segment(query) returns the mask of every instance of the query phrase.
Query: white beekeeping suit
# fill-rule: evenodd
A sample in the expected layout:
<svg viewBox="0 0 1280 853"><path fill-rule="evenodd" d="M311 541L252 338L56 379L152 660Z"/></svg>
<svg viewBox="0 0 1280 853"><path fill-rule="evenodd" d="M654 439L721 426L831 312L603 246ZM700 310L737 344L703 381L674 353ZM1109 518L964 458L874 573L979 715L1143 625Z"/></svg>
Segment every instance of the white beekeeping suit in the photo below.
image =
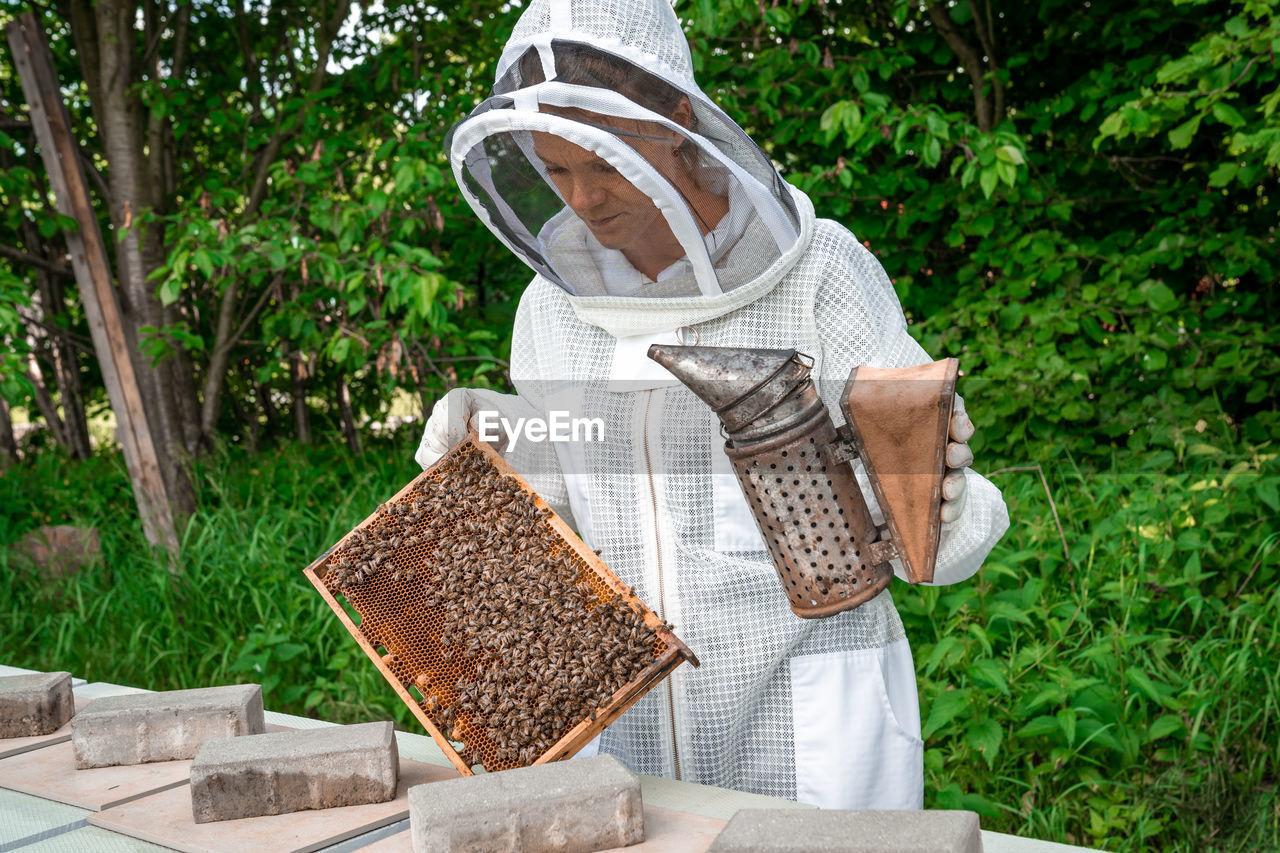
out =
<svg viewBox="0 0 1280 853"><path fill-rule="evenodd" d="M532 0L501 57L494 94L450 133L450 156L463 195L494 233L538 273L519 302L510 375L519 395L454 392L451 405L498 412L512 421L562 410L602 423L599 440L513 444L506 457L579 531L616 574L667 620L701 659L701 668L682 667L603 732L597 748L619 756L635 771L842 808L920 809L923 793L920 717L910 650L889 590L854 610L817 621L794 616L723 449L715 413L644 355L651 342L794 349L813 356L820 390L836 424L843 422L837 396L855 365L906 366L932 360L908 334L899 302L879 263L844 226L815 218L809 198L783 181L768 158L694 83L687 44L673 11L661 0ZM944 524L934 582L955 583L972 575L1009 524L999 491L966 468L967 497L958 520ZM678 241L677 259L650 275L631 263L647 235L662 232ZM429 424L418 459L426 465L449 445L438 410ZM576 175L585 167L592 179L618 182L595 207ZM648 216L639 237L614 234Z"/></svg>

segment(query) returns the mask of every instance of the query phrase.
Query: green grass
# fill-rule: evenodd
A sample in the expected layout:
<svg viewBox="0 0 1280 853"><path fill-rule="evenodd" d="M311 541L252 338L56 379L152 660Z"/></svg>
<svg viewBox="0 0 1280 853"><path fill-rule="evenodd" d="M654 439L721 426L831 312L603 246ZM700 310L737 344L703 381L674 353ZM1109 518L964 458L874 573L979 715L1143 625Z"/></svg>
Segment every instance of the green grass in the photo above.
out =
<svg viewBox="0 0 1280 853"><path fill-rule="evenodd" d="M926 734L926 805L977 809L986 828L1117 850L1280 850L1278 698L1280 694L1279 464L1273 448L1240 445L1223 436L1215 441L1115 458L1099 470L1066 459L1046 467L1047 481L1064 529L1061 537L1038 473L1012 470L994 477L1009 505L1013 526L975 581L947 588L894 588L913 645ZM70 579L45 583L0 549L4 663L41 669L69 669L86 678L164 689L251 680L262 682L268 707L345 722L392 718L414 729L406 711L302 576L300 570L415 473L411 430L369 441L363 458L351 459L342 447L285 445L250 456L238 448L224 449L198 468L199 510L185 531L180 576L149 554L138 528L131 493L118 455L72 464L47 450L0 478L0 546L45 522L95 525L102 533L104 564Z"/></svg>
<svg viewBox="0 0 1280 853"><path fill-rule="evenodd" d="M301 570L418 471L404 435L399 441L370 439L364 456L353 460L342 447L292 445L264 451L251 459L237 449L224 450L198 467L199 508L183 533L181 574L170 573L165 560L151 555L138 526L132 496L120 457L98 458L76 465L47 452L0 478L0 542L11 542L41 523L71 523L94 526L101 532L104 563L71 579L41 584L31 567L0 552L0 589L5 603L3 656L6 663L40 669L68 669L85 678L167 689L249 680L262 682L266 704L273 709L349 722L391 717L407 722L407 712L302 575Z"/></svg>

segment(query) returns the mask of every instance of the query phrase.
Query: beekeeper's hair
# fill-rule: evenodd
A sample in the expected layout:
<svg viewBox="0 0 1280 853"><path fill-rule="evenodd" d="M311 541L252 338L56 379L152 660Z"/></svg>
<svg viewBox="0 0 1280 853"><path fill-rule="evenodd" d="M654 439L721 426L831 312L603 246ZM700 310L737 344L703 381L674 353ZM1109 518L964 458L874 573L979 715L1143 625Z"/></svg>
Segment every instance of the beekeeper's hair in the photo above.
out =
<svg viewBox="0 0 1280 853"><path fill-rule="evenodd" d="M613 91L664 117L673 118L682 101L689 98L682 90L660 77L608 52L586 45L568 43L557 46L555 54L557 82L596 87ZM540 55L536 49L529 49L518 62L519 88L525 88L546 80ZM700 161L697 147L686 139L679 147L680 159L693 172ZM699 130L697 114L690 108L687 129L695 133Z"/></svg>

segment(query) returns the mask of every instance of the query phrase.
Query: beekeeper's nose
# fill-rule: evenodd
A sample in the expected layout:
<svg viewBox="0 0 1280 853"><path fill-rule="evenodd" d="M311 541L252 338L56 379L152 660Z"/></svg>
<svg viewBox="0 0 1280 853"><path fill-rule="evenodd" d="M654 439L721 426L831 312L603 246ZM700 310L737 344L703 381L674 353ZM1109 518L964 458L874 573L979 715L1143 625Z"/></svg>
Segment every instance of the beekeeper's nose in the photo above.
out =
<svg viewBox="0 0 1280 853"><path fill-rule="evenodd" d="M575 211L589 210L601 204L607 199L608 193L605 182L600 176L579 174L570 178L571 185L567 194L567 201Z"/></svg>

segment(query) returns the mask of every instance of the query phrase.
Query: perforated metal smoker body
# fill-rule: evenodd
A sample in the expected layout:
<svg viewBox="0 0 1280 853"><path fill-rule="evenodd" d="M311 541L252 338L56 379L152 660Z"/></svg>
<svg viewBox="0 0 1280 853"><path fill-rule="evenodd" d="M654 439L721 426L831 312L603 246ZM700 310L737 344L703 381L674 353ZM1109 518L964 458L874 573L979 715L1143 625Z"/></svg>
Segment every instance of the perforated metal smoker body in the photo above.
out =
<svg viewBox="0 0 1280 853"><path fill-rule="evenodd" d="M878 534L850 465L831 461L826 449L837 440L836 429L808 379L797 390L798 395L813 397L809 417L794 427L759 441L742 441L732 434L725 448L774 562L793 613L804 618L822 618L855 607L878 594L890 584L894 573L888 563L874 555L871 546Z"/></svg>
<svg viewBox="0 0 1280 853"><path fill-rule="evenodd" d="M810 375L814 360L795 350L725 347L652 345L647 353L713 408L720 420L726 451L762 538L766 542L792 612L803 618L824 618L861 605L885 589L893 578L890 556L878 542L878 532L851 467L833 451L840 444L837 432Z"/></svg>
<svg viewBox="0 0 1280 853"><path fill-rule="evenodd" d="M685 659L697 665L696 656L644 605L536 494L495 451L472 434L410 483L303 571L306 576L451 762L465 776L474 772L426 711L428 698L443 707L457 699L455 684L462 673L478 665L477 657L456 654L447 660L442 643L443 608L427 606L428 594L422 581L435 544L429 540L399 547L391 554L389 567L342 593L337 584L332 562L361 530L402 524L386 508L422 494L423 485L448 473L462 458L479 453L497 475L513 477L523 492L547 515L534 522L557 539L559 552L578 569L578 575L597 597L640 611L646 625L657 635L652 662L612 695L612 700L578 722L531 763L539 764L571 757ZM522 765L518 762L497 760L498 747L468 712L458 712L456 725L462 744L489 772ZM468 507L467 495L457 495L457 507ZM474 511L465 511L456 520L477 517ZM417 578L405 579L414 570L419 572Z"/></svg>

